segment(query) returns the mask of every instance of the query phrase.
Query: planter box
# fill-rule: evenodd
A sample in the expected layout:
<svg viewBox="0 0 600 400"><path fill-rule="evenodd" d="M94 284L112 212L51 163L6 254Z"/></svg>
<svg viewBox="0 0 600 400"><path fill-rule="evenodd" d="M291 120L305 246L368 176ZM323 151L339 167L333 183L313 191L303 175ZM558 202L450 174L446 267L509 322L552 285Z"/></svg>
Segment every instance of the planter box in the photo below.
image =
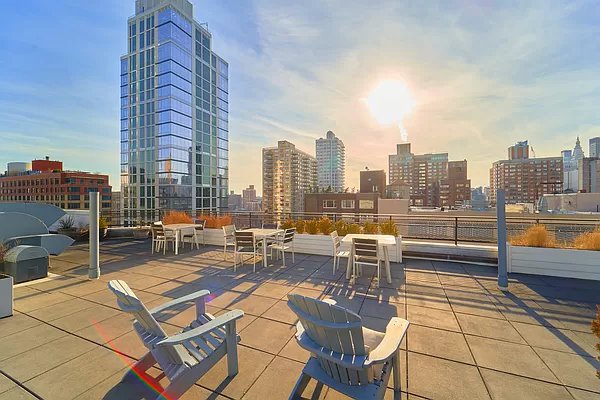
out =
<svg viewBox="0 0 600 400"><path fill-rule="evenodd" d="M318 255L333 256L333 246L331 237L327 235L296 234L294 240L294 248L296 253L300 253ZM222 229L210 228L204 228L205 244L210 245L223 246L224 240ZM390 254L390 261L395 262L402 262L401 238L399 237L397 241L401 245L391 246L389 250ZM342 250L349 250L349 244L343 243Z"/></svg>
<svg viewBox="0 0 600 400"><path fill-rule="evenodd" d="M8 317L13 315L13 280L12 276L8 275L0 274L0 318Z"/></svg>
<svg viewBox="0 0 600 400"><path fill-rule="evenodd" d="M328 235L295 234L294 244L295 252L300 253L329 256L333 256L333 247L332 238ZM401 237L397 237L397 245L389 247L390 262L402 262ZM350 251L350 243L342 243L341 251Z"/></svg>
<svg viewBox="0 0 600 400"><path fill-rule="evenodd" d="M600 251L579 250L571 249L539 248L534 247L512 246L508 243L507 248L507 266L508 272L532 274L561 277L594 280L600 280Z"/></svg>

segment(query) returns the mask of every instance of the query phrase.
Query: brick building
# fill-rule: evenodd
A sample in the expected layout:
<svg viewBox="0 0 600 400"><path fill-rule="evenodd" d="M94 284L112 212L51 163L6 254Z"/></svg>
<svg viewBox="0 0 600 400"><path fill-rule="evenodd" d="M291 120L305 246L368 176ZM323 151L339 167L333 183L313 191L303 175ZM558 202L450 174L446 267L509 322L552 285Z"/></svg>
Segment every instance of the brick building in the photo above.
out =
<svg viewBox="0 0 600 400"><path fill-rule="evenodd" d="M101 212L110 212L112 205L112 189L109 183L109 176L77 171L64 171L62 162L49 160L47 156L45 160L32 160L32 170L22 172L17 175L0 175L0 202L35 202L52 204L64 209L89 209L89 192L100 191Z"/></svg>
<svg viewBox="0 0 600 400"><path fill-rule="evenodd" d="M439 189L439 205L443 207L453 207L462 205L467 200L471 200L471 181L467 177L467 160L461 161L449 161L447 165L447 178L440 180Z"/></svg>
<svg viewBox="0 0 600 400"><path fill-rule="evenodd" d="M561 193L563 182L563 161L561 157L528 158L529 150L523 146L527 146L527 142L520 142L510 148L518 147L518 150L509 150L510 156L521 157L507 160L501 160L494 162L490 171L490 205L496 205L496 190L499 188L504 190L507 204L524 203L535 203L545 194Z"/></svg>

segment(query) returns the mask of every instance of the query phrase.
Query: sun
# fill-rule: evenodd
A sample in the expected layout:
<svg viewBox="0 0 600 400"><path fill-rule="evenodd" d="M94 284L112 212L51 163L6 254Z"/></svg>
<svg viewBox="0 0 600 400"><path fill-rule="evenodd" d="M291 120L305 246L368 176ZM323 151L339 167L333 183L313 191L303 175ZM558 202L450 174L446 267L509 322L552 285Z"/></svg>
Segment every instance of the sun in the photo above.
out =
<svg viewBox="0 0 600 400"><path fill-rule="evenodd" d="M369 94L366 100L369 110L377 121L382 125L387 125L396 124L402 128L402 124L405 116L413 110L415 103L405 83L399 80L384 80L379 83Z"/></svg>

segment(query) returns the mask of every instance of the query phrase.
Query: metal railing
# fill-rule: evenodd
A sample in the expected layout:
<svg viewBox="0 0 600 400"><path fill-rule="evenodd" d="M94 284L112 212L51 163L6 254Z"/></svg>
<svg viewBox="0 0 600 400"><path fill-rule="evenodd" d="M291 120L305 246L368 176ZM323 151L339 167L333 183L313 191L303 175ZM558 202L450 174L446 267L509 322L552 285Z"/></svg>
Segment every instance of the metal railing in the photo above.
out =
<svg viewBox="0 0 600 400"><path fill-rule="evenodd" d="M288 213L276 214L246 211L234 211L222 213L187 213L193 218L200 218L204 216L230 216L237 228L261 227L263 223L273 223L291 220L312 220L326 216L335 223L339 221L362 224L368 221L376 223L393 221L403 238L419 240L451 242L455 244L464 243L497 243L497 223L494 215L443 215L443 213L429 214L363 214L345 213L341 214L331 213ZM516 236L535 224L542 224L551 232L559 242L568 242L585 232L589 232L600 226L600 218L596 216L567 216L534 214L525 216L507 216L507 234L509 238ZM166 212L161 210L139 211L135 214L131 211L124 213L103 212L102 216L107 220L109 226L135 226L161 220Z"/></svg>

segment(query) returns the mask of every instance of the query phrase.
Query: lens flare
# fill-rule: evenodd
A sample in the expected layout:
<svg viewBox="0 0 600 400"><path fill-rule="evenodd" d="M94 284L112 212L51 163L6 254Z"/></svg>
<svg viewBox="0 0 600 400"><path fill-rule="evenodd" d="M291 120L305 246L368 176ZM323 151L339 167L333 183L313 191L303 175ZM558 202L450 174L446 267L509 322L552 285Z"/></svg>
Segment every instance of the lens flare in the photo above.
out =
<svg viewBox="0 0 600 400"><path fill-rule="evenodd" d="M386 80L379 83L370 93L366 100L369 110L380 125L390 125L394 124L398 126L400 130L402 141L408 141L408 134L403 124L404 119L413 109L415 104L404 82L397 80Z"/></svg>

